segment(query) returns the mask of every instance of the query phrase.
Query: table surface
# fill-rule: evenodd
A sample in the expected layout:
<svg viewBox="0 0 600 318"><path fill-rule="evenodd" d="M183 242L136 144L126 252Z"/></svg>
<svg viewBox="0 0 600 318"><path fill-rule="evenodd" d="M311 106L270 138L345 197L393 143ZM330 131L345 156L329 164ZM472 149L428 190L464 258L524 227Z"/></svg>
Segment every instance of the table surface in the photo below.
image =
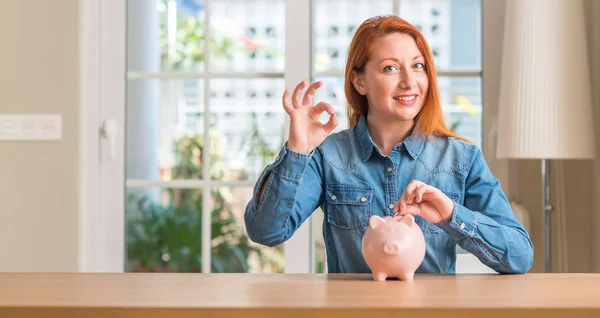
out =
<svg viewBox="0 0 600 318"><path fill-rule="evenodd" d="M446 317L502 313L512 313L518 315L543 314L547 317L575 312L579 314L600 317L600 274L533 274L517 275L471 274L447 275L417 274L413 281L388 280L384 282L373 281L371 274L197 274L175 273L106 273L100 274L68 273L0 273L0 317L27 313L31 317L44 313L47 318L76 312L93 317L94 313L128 317L141 317L153 312L153 317L166 317L177 312L176 317L193 317L203 313L210 317L233 317L243 312L251 316L283 315L287 309L293 314L324 313L330 317L363 316L368 313L372 317L405 311L424 316L444 312Z"/></svg>

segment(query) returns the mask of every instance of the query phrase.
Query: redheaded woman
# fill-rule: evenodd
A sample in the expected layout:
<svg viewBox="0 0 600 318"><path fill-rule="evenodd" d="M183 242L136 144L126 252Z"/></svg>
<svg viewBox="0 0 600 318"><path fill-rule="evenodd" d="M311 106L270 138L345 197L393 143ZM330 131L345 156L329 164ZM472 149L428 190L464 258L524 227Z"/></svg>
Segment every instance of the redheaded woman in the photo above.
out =
<svg viewBox="0 0 600 318"><path fill-rule="evenodd" d="M283 107L290 117L289 138L276 160L265 168L255 187L254 194L245 211L245 223L248 234L253 241L270 246L278 245L289 239L304 221L320 206L324 213L323 233L326 246L328 273L355 273L371 272L362 256L361 241L371 215L388 216L411 213L425 234L426 256L417 272L455 273L457 244L499 273L526 273L533 263L533 248L528 234L515 217L497 179L490 171L478 147L451 132L444 123L432 54L424 36L413 26L395 15L368 19L358 28L350 45L345 73L345 91L348 104L349 129L332 134L338 123L333 108L323 101L313 105L313 95L323 83L315 82L301 95L308 84L303 80L291 94L287 89L283 95ZM323 124L318 119L324 111L330 115L329 121Z"/></svg>

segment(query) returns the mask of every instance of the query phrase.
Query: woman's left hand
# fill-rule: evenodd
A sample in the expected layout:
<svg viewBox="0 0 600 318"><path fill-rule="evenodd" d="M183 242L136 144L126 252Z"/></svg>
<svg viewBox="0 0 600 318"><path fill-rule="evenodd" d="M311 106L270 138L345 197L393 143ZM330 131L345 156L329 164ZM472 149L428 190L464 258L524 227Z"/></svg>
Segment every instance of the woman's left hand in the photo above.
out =
<svg viewBox="0 0 600 318"><path fill-rule="evenodd" d="M432 223L437 223L449 219L454 211L454 202L440 190L432 186L416 180L412 180L408 185L400 198L395 205L395 211L396 215L401 215L408 214L417 215Z"/></svg>

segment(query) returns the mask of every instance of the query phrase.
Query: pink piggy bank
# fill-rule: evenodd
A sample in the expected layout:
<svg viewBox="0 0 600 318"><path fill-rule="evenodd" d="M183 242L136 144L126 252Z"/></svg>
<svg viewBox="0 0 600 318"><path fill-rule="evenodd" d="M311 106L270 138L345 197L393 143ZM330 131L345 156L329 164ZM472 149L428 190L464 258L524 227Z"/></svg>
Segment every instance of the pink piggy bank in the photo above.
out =
<svg viewBox="0 0 600 318"><path fill-rule="evenodd" d="M374 215L369 218L369 226L364 235L362 241L362 248L363 256L367 264L372 271L374 280L379 281L385 281L388 277L392 277L407 281L412 280L415 272L421 264L425 256L426 247L425 240L423 233L412 215L407 214L402 216L388 216L382 217Z"/></svg>

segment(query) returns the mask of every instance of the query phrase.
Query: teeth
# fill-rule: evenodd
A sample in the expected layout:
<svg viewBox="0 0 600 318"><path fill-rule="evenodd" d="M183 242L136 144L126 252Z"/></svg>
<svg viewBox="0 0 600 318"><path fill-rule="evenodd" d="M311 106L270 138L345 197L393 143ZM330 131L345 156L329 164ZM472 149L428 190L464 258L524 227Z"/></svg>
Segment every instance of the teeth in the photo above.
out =
<svg viewBox="0 0 600 318"><path fill-rule="evenodd" d="M404 101L411 101L415 99L417 97L414 95L406 97L394 97L394 99Z"/></svg>

